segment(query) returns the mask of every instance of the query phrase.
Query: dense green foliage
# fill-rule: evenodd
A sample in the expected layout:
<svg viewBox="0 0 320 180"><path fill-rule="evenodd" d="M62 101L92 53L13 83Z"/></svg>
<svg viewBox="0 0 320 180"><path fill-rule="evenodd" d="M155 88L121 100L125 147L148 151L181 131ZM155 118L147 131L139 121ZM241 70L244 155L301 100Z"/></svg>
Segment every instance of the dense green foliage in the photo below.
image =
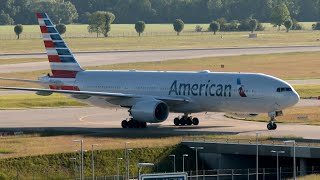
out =
<svg viewBox="0 0 320 180"><path fill-rule="evenodd" d="M64 34L66 31L66 26L63 24L60 24L56 25L56 28L60 35L61 33L61 35Z"/></svg>
<svg viewBox="0 0 320 180"><path fill-rule="evenodd" d="M110 12L101 11L97 11L89 15L89 22L88 31L91 33L97 33L97 37L100 35L98 34L103 34L106 38L111 29L111 23L115 20L115 16L114 14Z"/></svg>
<svg viewBox="0 0 320 180"><path fill-rule="evenodd" d="M14 27L14 31L17 36L17 39L21 38L20 37L20 35L23 31L23 26L20 24L19 24Z"/></svg>
<svg viewBox="0 0 320 180"><path fill-rule="evenodd" d="M316 22L318 23L312 25L312 29L315 30L320 30L320 22Z"/></svg>
<svg viewBox="0 0 320 180"><path fill-rule="evenodd" d="M254 32L257 28L258 23L256 19L251 19L249 22L250 29L252 33Z"/></svg>
<svg viewBox="0 0 320 180"><path fill-rule="evenodd" d="M47 12L56 24L60 23L64 23L68 24L72 22L88 23L90 14L99 11L109 11L115 14L117 18L115 23L134 23L140 20L150 23L165 23L172 22L177 18L181 18L187 23L207 23L215 19L223 17L230 21L236 19L241 20L251 16L261 22L270 22L270 18L272 14L272 10L278 6L284 4L290 13L291 17L300 21L317 21L320 14L320 0L89 0L85 1L77 0L0 0L0 24L36 24L35 12ZM274 22L278 25L280 22ZM223 30L222 25L220 30ZM283 23L287 18L282 21Z"/></svg>
<svg viewBox="0 0 320 180"><path fill-rule="evenodd" d="M177 33L178 36L180 33L184 28L184 22L180 19L176 19L173 24L174 29Z"/></svg>
<svg viewBox="0 0 320 180"><path fill-rule="evenodd" d="M276 6L272 9L271 19L271 23L275 24L274 25L279 27L279 30L282 24L284 24L285 20L288 20L286 19L290 18L290 13L285 3L282 3Z"/></svg>
<svg viewBox="0 0 320 180"><path fill-rule="evenodd" d="M138 21L135 25L135 29L136 31L139 35L140 37L140 34L144 32L145 28L145 26L146 26L144 21Z"/></svg>
<svg viewBox="0 0 320 180"><path fill-rule="evenodd" d="M34 177L48 177L45 179L63 179L72 178L78 174L79 160L79 153L68 153L66 154L43 155L39 156L4 159L0 160L0 170L3 174L3 176L8 176L12 179L18 177L25 177L25 179L31 179ZM182 170L182 154L189 154L189 157L185 159L186 170L191 170L195 169L192 162L194 161L194 151L182 145L177 145L179 146L152 148L144 148L134 149L130 156L130 174L137 175L137 163L142 162L150 162L155 163L155 166L151 168L144 168L142 173L153 172L171 172L173 168L172 163L172 158L167 155L171 154L175 154L177 163L176 163L178 172ZM116 174L117 158L123 157L124 152L122 148L118 150L99 150L95 151L95 172L96 176L107 176L116 175ZM90 177L92 172L91 167L91 151L85 153L84 158L85 176ZM120 167L120 174L124 174L124 164L122 160ZM70 158L77 158L77 162L71 161ZM198 168L202 169L202 165Z"/></svg>

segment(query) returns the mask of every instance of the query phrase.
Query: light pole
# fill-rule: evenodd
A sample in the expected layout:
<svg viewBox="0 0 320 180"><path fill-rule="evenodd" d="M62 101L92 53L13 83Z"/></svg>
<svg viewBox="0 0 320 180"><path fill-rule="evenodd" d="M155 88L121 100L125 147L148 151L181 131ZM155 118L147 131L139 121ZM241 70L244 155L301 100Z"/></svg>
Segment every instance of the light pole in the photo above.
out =
<svg viewBox="0 0 320 180"><path fill-rule="evenodd" d="M73 161L74 161L74 175L76 179L76 162L77 158L71 158L68 160ZM81 173L80 176L81 178Z"/></svg>
<svg viewBox="0 0 320 180"><path fill-rule="evenodd" d="M117 158L117 180L119 180L119 160L122 160L124 158Z"/></svg>
<svg viewBox="0 0 320 180"><path fill-rule="evenodd" d="M292 143L293 145L293 176L294 180L296 180L296 159L295 155L296 157L295 152L295 148L296 144L295 140L288 140L286 141L282 141L285 143Z"/></svg>
<svg viewBox="0 0 320 180"><path fill-rule="evenodd" d="M186 157L188 157L188 154L183 154L183 166L182 165L183 169L183 173L185 168L184 167L185 166L184 159Z"/></svg>
<svg viewBox="0 0 320 180"><path fill-rule="evenodd" d="M190 147L191 149L195 149L196 153L196 179L198 180L198 150L202 150L205 148L203 147Z"/></svg>
<svg viewBox="0 0 320 180"><path fill-rule="evenodd" d="M124 156L125 164L124 162L125 166L125 179L129 179L128 170L129 172L128 165L128 153L127 144L131 143L129 142L125 142L125 149Z"/></svg>
<svg viewBox="0 0 320 180"><path fill-rule="evenodd" d="M81 178L79 178L83 180L84 178L84 172L83 157L83 152L84 154L83 149L83 140L72 140L72 142L80 142L81 144Z"/></svg>
<svg viewBox="0 0 320 180"><path fill-rule="evenodd" d="M172 154L170 155L169 156L169 157L173 157L173 162L174 172L176 172L176 165L175 160L175 156L176 155Z"/></svg>
<svg viewBox="0 0 320 180"><path fill-rule="evenodd" d="M138 180L140 180L140 173L141 167L148 166L154 166L154 164L152 163L138 163Z"/></svg>
<svg viewBox="0 0 320 180"><path fill-rule="evenodd" d="M97 146L97 144L92 144L92 179L94 180L95 178L95 172L94 159L94 146Z"/></svg>
<svg viewBox="0 0 320 180"><path fill-rule="evenodd" d="M128 165L127 172L127 176L129 180L130 178L130 152L134 149L127 149L127 155L128 159L127 160L127 167Z"/></svg>
<svg viewBox="0 0 320 180"><path fill-rule="evenodd" d="M259 148L258 144L259 138L258 140L259 134L262 134L260 132L256 132L256 180L260 179L259 178Z"/></svg>
<svg viewBox="0 0 320 180"><path fill-rule="evenodd" d="M277 163L277 180L279 180L279 161L278 158L280 152L282 154L286 152L284 151L276 151L272 150L271 153L276 153Z"/></svg>

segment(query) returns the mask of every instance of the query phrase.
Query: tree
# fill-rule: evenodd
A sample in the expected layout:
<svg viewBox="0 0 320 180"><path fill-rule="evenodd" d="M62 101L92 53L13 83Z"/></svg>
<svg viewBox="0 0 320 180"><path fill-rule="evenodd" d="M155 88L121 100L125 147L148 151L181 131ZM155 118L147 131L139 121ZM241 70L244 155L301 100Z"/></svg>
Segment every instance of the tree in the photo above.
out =
<svg viewBox="0 0 320 180"><path fill-rule="evenodd" d="M271 18L271 23L277 26L278 26L279 31L281 26L284 22L284 21L290 18L290 13L285 3L282 3L276 6L272 9Z"/></svg>
<svg viewBox="0 0 320 180"><path fill-rule="evenodd" d="M108 37L108 34L111 30L111 24L115 19L115 15L113 13L109 12L105 12L105 22L103 32L104 32L104 36L107 37Z"/></svg>
<svg viewBox="0 0 320 180"><path fill-rule="evenodd" d="M115 20L115 16L114 14L110 12L100 11L96 11L89 16L89 22L88 31L91 33L95 32L96 33L98 38L101 33L106 37L108 37L108 32L110 32L111 28L111 23Z"/></svg>
<svg viewBox="0 0 320 180"><path fill-rule="evenodd" d="M284 23L285 28L286 26L286 30L288 33L290 29L291 29L293 25L293 23L291 19L287 19Z"/></svg>
<svg viewBox="0 0 320 180"><path fill-rule="evenodd" d="M61 35L64 34L66 31L66 26L63 24L60 24L56 25L56 28L60 35L61 33Z"/></svg>
<svg viewBox="0 0 320 180"><path fill-rule="evenodd" d="M253 33L257 28L258 23L256 19L251 19L249 22L250 30L251 28L251 33Z"/></svg>
<svg viewBox="0 0 320 180"><path fill-rule="evenodd" d="M1 11L0 14L0 25L11 25L15 22L14 21L10 16L11 15L7 14L3 11Z"/></svg>
<svg viewBox="0 0 320 180"><path fill-rule="evenodd" d="M212 21L209 26L209 30L214 32L214 35L216 35L216 32L220 30L220 26L219 22L215 21Z"/></svg>
<svg viewBox="0 0 320 180"><path fill-rule="evenodd" d="M184 22L180 19L176 19L173 24L174 29L177 33L178 36L180 33L184 28Z"/></svg>
<svg viewBox="0 0 320 180"><path fill-rule="evenodd" d="M23 26L20 24L19 24L14 27L14 31L17 36L17 39L21 38L20 37L20 35L23 31Z"/></svg>
<svg viewBox="0 0 320 180"><path fill-rule="evenodd" d="M139 38L140 36L140 34L144 32L145 28L145 22L143 21L138 21L135 25L135 29L138 34L139 34Z"/></svg>

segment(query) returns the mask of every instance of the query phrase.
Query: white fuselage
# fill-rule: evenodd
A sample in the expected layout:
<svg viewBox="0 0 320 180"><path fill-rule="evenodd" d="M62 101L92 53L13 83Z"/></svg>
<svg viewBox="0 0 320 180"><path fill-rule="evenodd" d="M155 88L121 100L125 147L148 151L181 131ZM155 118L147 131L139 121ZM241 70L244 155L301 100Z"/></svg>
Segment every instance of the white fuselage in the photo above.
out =
<svg viewBox="0 0 320 180"><path fill-rule="evenodd" d="M187 113L206 112L228 112L251 113L264 113L280 111L295 104L299 101L299 96L295 90L286 82L277 78L263 74L245 73L218 73L205 71L199 72L176 72L120 71L82 71L77 74L74 82L65 82L61 79L57 79L64 85L69 85L76 86L82 91L106 92L113 93L120 93L136 95L141 95L145 98L164 97L182 97L188 100L190 103L172 104L168 104L171 112ZM80 98L94 105L102 107L116 106L129 107L133 106L136 102L141 100L141 98L120 99L114 98L91 97L89 98ZM51 78L50 81L58 81ZM242 91L242 97L240 91L240 87Z"/></svg>

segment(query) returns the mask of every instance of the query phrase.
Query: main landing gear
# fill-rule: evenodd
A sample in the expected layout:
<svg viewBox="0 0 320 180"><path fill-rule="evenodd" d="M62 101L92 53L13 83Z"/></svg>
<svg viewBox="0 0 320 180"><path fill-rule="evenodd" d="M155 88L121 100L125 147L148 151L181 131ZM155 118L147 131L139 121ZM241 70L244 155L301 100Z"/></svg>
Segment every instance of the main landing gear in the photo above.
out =
<svg viewBox="0 0 320 180"><path fill-rule="evenodd" d="M145 122L140 122L136 120L135 120L132 118L128 119L130 120L123 120L121 123L122 128L145 128L147 127L147 123Z"/></svg>
<svg viewBox="0 0 320 180"><path fill-rule="evenodd" d="M276 112L272 112L268 113L268 115L270 118L270 120L268 124L267 125L267 129L270 130L276 130L277 128L277 124L275 123L277 115L278 116L282 116L283 114L283 112L282 111L278 111Z"/></svg>
<svg viewBox="0 0 320 180"><path fill-rule="evenodd" d="M177 126L183 126L187 125L189 126L194 125L198 125L199 123L199 119L195 117L193 119L192 117L187 115L187 114L184 115L179 118L179 117L174 118L174 125Z"/></svg>

